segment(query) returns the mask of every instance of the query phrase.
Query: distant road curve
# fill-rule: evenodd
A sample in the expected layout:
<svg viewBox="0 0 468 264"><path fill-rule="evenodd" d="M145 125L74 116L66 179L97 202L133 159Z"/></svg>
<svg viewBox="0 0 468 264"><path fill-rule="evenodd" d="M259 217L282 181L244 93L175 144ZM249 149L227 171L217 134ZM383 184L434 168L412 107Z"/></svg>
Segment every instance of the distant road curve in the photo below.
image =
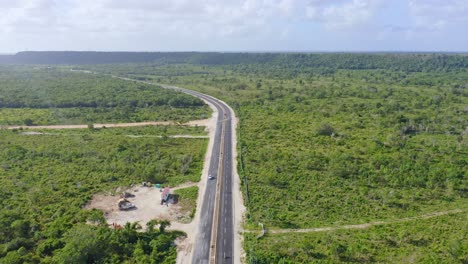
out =
<svg viewBox="0 0 468 264"><path fill-rule="evenodd" d="M187 89L173 86L157 84L165 88L183 92L190 95L197 97L212 104L217 110L218 116L214 141L208 174L216 178L212 180L207 181L202 203L201 208L199 225L192 256L192 263L196 264L213 263L240 263L240 250L234 250L234 244L240 242L235 237L235 226L237 226L235 215L241 212L233 210L240 207L235 205L233 199L233 192L240 192L239 188L234 188L233 181L236 174L234 163L235 133L233 133L233 121L235 117L233 110L224 102L211 96ZM120 79L133 80L127 78ZM151 83L142 81L150 85ZM237 248L241 247L237 244Z"/></svg>
<svg viewBox="0 0 468 264"><path fill-rule="evenodd" d="M161 86L161 87L185 93L201 99L215 107L218 113L218 117L214 136L214 140L208 173L216 179L207 181L200 212L200 218L198 230L192 255L192 263L241 263L241 244L239 236L239 230L234 230L240 226L241 216L243 208L240 192L240 188L235 165L235 146L236 140L235 128L236 124L234 111L224 102L214 97L202 93L187 89L174 86L154 83L123 77L112 75L108 76L129 81ZM75 70L71 70L93 74L101 74L89 71ZM235 204L233 198L236 199Z"/></svg>

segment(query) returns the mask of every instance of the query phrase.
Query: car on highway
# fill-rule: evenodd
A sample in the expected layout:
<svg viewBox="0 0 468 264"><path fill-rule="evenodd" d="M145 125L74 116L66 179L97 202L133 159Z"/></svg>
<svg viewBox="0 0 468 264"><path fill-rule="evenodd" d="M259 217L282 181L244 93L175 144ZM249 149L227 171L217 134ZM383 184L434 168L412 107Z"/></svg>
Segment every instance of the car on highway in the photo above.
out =
<svg viewBox="0 0 468 264"><path fill-rule="evenodd" d="M210 174L208 177L209 180L212 180L216 178Z"/></svg>

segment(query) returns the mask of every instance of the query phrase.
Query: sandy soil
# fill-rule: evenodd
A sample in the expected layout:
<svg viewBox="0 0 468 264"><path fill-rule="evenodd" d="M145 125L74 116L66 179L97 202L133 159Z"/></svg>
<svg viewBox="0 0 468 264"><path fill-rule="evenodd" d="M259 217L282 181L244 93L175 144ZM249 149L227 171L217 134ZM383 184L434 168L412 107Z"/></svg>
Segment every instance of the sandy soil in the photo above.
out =
<svg viewBox="0 0 468 264"><path fill-rule="evenodd" d="M208 136L188 135L179 134L177 135L170 135L166 137L171 138L186 138L201 139L205 139L210 137ZM48 133L33 131L25 131L20 133L22 135L62 135L58 133ZM162 138L165 136L151 135L125 135L126 137L133 138ZM78 135L80 134L75 134Z"/></svg>
<svg viewBox="0 0 468 264"><path fill-rule="evenodd" d="M193 126L204 126L206 127L210 125L211 119L210 117L209 119L195 120L190 121L184 124L184 125ZM215 111L214 109L213 111Z"/></svg>
<svg viewBox="0 0 468 264"><path fill-rule="evenodd" d="M205 139L210 137L208 136L204 136L186 135L174 135L170 136L166 136L169 138L188 138L201 139ZM163 136L151 135L126 135L127 137L134 138L141 138L150 137L163 138Z"/></svg>
<svg viewBox="0 0 468 264"><path fill-rule="evenodd" d="M180 207L173 200L167 205L160 205L161 193L159 189L151 187L135 187L124 190L136 196L128 199L131 203L135 204L136 209L125 211L118 210L117 204L120 199L119 195L109 195L100 194L93 196L93 198L85 207L85 209L97 209L102 210L109 225L118 225L123 226L128 222L138 222L144 230L147 222L153 219L162 220L169 220L172 225L166 229L171 230L177 230L184 231L190 239L193 234L195 227L194 222L186 223L188 216L186 213L181 212ZM172 191L198 185L198 183L190 183L190 182L170 189ZM186 239L180 238L177 242L181 248L190 250L189 244L185 243ZM115 193L122 193L124 189L118 189Z"/></svg>
<svg viewBox="0 0 468 264"><path fill-rule="evenodd" d="M153 219L165 219L175 223L179 215L178 212L179 207L175 204L164 205L160 205L161 193L158 188L148 187L134 187L125 191L135 195L135 197L127 198L127 200L136 205L136 209L127 211L118 210L117 203L120 199L119 195L117 195L123 191L117 192L118 194L114 196L110 195L95 195L89 204L84 209L99 209L103 211L106 219L109 224L117 224L122 226L129 222L139 222L142 227L145 227L147 222Z"/></svg>
<svg viewBox="0 0 468 264"><path fill-rule="evenodd" d="M99 124L93 124L94 128L101 128L105 127L108 128L129 127L146 126L169 125L176 125L177 123L170 121L163 121L159 122L149 122L127 123L121 123ZM83 129L88 128L88 124L80 124L78 125L57 125L35 126L4 126L1 128L12 129ZM210 119L204 119L202 120L195 120L182 124L188 126L206 126L210 123Z"/></svg>
<svg viewBox="0 0 468 264"><path fill-rule="evenodd" d="M237 167L237 155L238 157L237 148L237 128L238 120L235 116L235 113L232 108L228 106L234 118L231 120L232 124L232 147L233 145L232 152L233 161L232 172L233 177L232 191L233 195L234 227L234 249L233 256L234 254L233 263L246 263L246 255L242 246L243 242L243 226L245 214L246 209L244 205L243 200L241 189L241 180L238 174Z"/></svg>

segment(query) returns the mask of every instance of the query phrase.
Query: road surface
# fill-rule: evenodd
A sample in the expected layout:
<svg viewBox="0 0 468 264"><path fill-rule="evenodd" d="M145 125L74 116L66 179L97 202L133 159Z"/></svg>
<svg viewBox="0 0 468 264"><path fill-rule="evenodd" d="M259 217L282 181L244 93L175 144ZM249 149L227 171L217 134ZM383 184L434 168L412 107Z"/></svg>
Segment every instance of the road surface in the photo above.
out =
<svg viewBox="0 0 468 264"><path fill-rule="evenodd" d="M163 87L177 90L197 97L207 101L216 107L218 113L218 117L211 159L209 169L209 175L214 176L214 180L208 180L205 191L200 214L200 225L195 242L192 263L196 264L213 263L233 263L234 217L232 195L233 159L232 130L232 114L228 106L223 102L217 99L191 90L170 86L163 86ZM217 198L217 187L219 186L219 196ZM217 237L213 237L214 230L216 236Z"/></svg>
<svg viewBox="0 0 468 264"><path fill-rule="evenodd" d="M208 173L215 178L207 181L201 209L199 225L192 256L192 263L196 264L215 263L224 263L229 264L234 262L233 256L234 230L234 218L232 194L233 161L232 130L232 122L233 114L227 104L213 97L187 89L167 85L157 84L167 89L171 89L185 93L199 98L209 102L218 110L218 116L211 159ZM113 77L125 80L150 84L154 83L116 76L111 76Z"/></svg>

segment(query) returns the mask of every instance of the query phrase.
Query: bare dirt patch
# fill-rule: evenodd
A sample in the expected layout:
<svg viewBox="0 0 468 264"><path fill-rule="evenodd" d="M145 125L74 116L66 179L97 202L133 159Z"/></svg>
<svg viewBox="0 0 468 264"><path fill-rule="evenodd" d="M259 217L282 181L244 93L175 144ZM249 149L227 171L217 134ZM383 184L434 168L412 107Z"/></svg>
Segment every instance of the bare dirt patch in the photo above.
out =
<svg viewBox="0 0 468 264"><path fill-rule="evenodd" d="M181 207L172 199L170 203L161 205L161 190L153 187L142 187L138 186L124 190L116 190L117 195L105 194L100 194L94 195L92 200L85 206L85 209L98 209L103 211L108 224L113 226L113 224L123 226L128 222L138 222L144 228L146 228L146 223L153 219L160 220L169 220L171 224L167 229L170 230L179 230L185 232L188 236L178 238L175 242L178 249L178 263L184 263L191 258L191 254L195 229L198 224L197 221L190 221L189 212L181 210ZM125 198L130 202L134 204L137 208L127 211L121 211L118 207L118 202L120 199L120 194L125 191L136 196ZM196 186L200 183L193 183L189 182L171 189L171 191Z"/></svg>
<svg viewBox="0 0 468 264"><path fill-rule="evenodd" d="M244 202L241 190L241 180L237 170L238 165L237 140L237 127L239 120L236 118L235 113L232 108L228 106L231 113L232 118L231 122L232 126L232 145L234 146L232 149L233 164L232 168L233 182L232 188L233 198L234 224L234 240L233 263L246 263L246 254L242 246L243 242L243 233L244 231L243 226L246 209L244 205Z"/></svg>
<svg viewBox="0 0 468 264"><path fill-rule="evenodd" d="M177 125L178 123L171 121L162 121L158 122L148 122L126 123L120 123L98 124L93 124L93 128L113 128L126 127L149 126L174 125ZM4 128L9 129L85 129L90 127L86 124L78 124L76 125L57 125L23 126L4 126ZM196 120L190 121L180 125L191 126L206 126L210 123L210 119L205 119L201 120Z"/></svg>
<svg viewBox="0 0 468 264"><path fill-rule="evenodd" d="M208 119L197 120L193 120L186 123L185 124L185 125L192 126L206 126L206 127L210 125L211 118Z"/></svg>
<svg viewBox="0 0 468 264"><path fill-rule="evenodd" d="M161 220L169 220L171 223L171 229L177 229L186 232L191 232L190 227L182 222L187 222L188 215L181 211L177 201L173 199L166 205L166 204L161 205L161 194L160 189L152 187L142 187L138 186L125 190L127 192L135 196L133 197L125 198L136 206L136 208L125 211L119 210L118 205L121 191L116 195L109 195L101 194L95 195L91 201L86 205L85 209L97 209L102 210L109 225L113 224L122 226L129 222L138 222L144 229L147 222L154 219ZM193 185L192 183L188 183L182 187L188 187Z"/></svg>

